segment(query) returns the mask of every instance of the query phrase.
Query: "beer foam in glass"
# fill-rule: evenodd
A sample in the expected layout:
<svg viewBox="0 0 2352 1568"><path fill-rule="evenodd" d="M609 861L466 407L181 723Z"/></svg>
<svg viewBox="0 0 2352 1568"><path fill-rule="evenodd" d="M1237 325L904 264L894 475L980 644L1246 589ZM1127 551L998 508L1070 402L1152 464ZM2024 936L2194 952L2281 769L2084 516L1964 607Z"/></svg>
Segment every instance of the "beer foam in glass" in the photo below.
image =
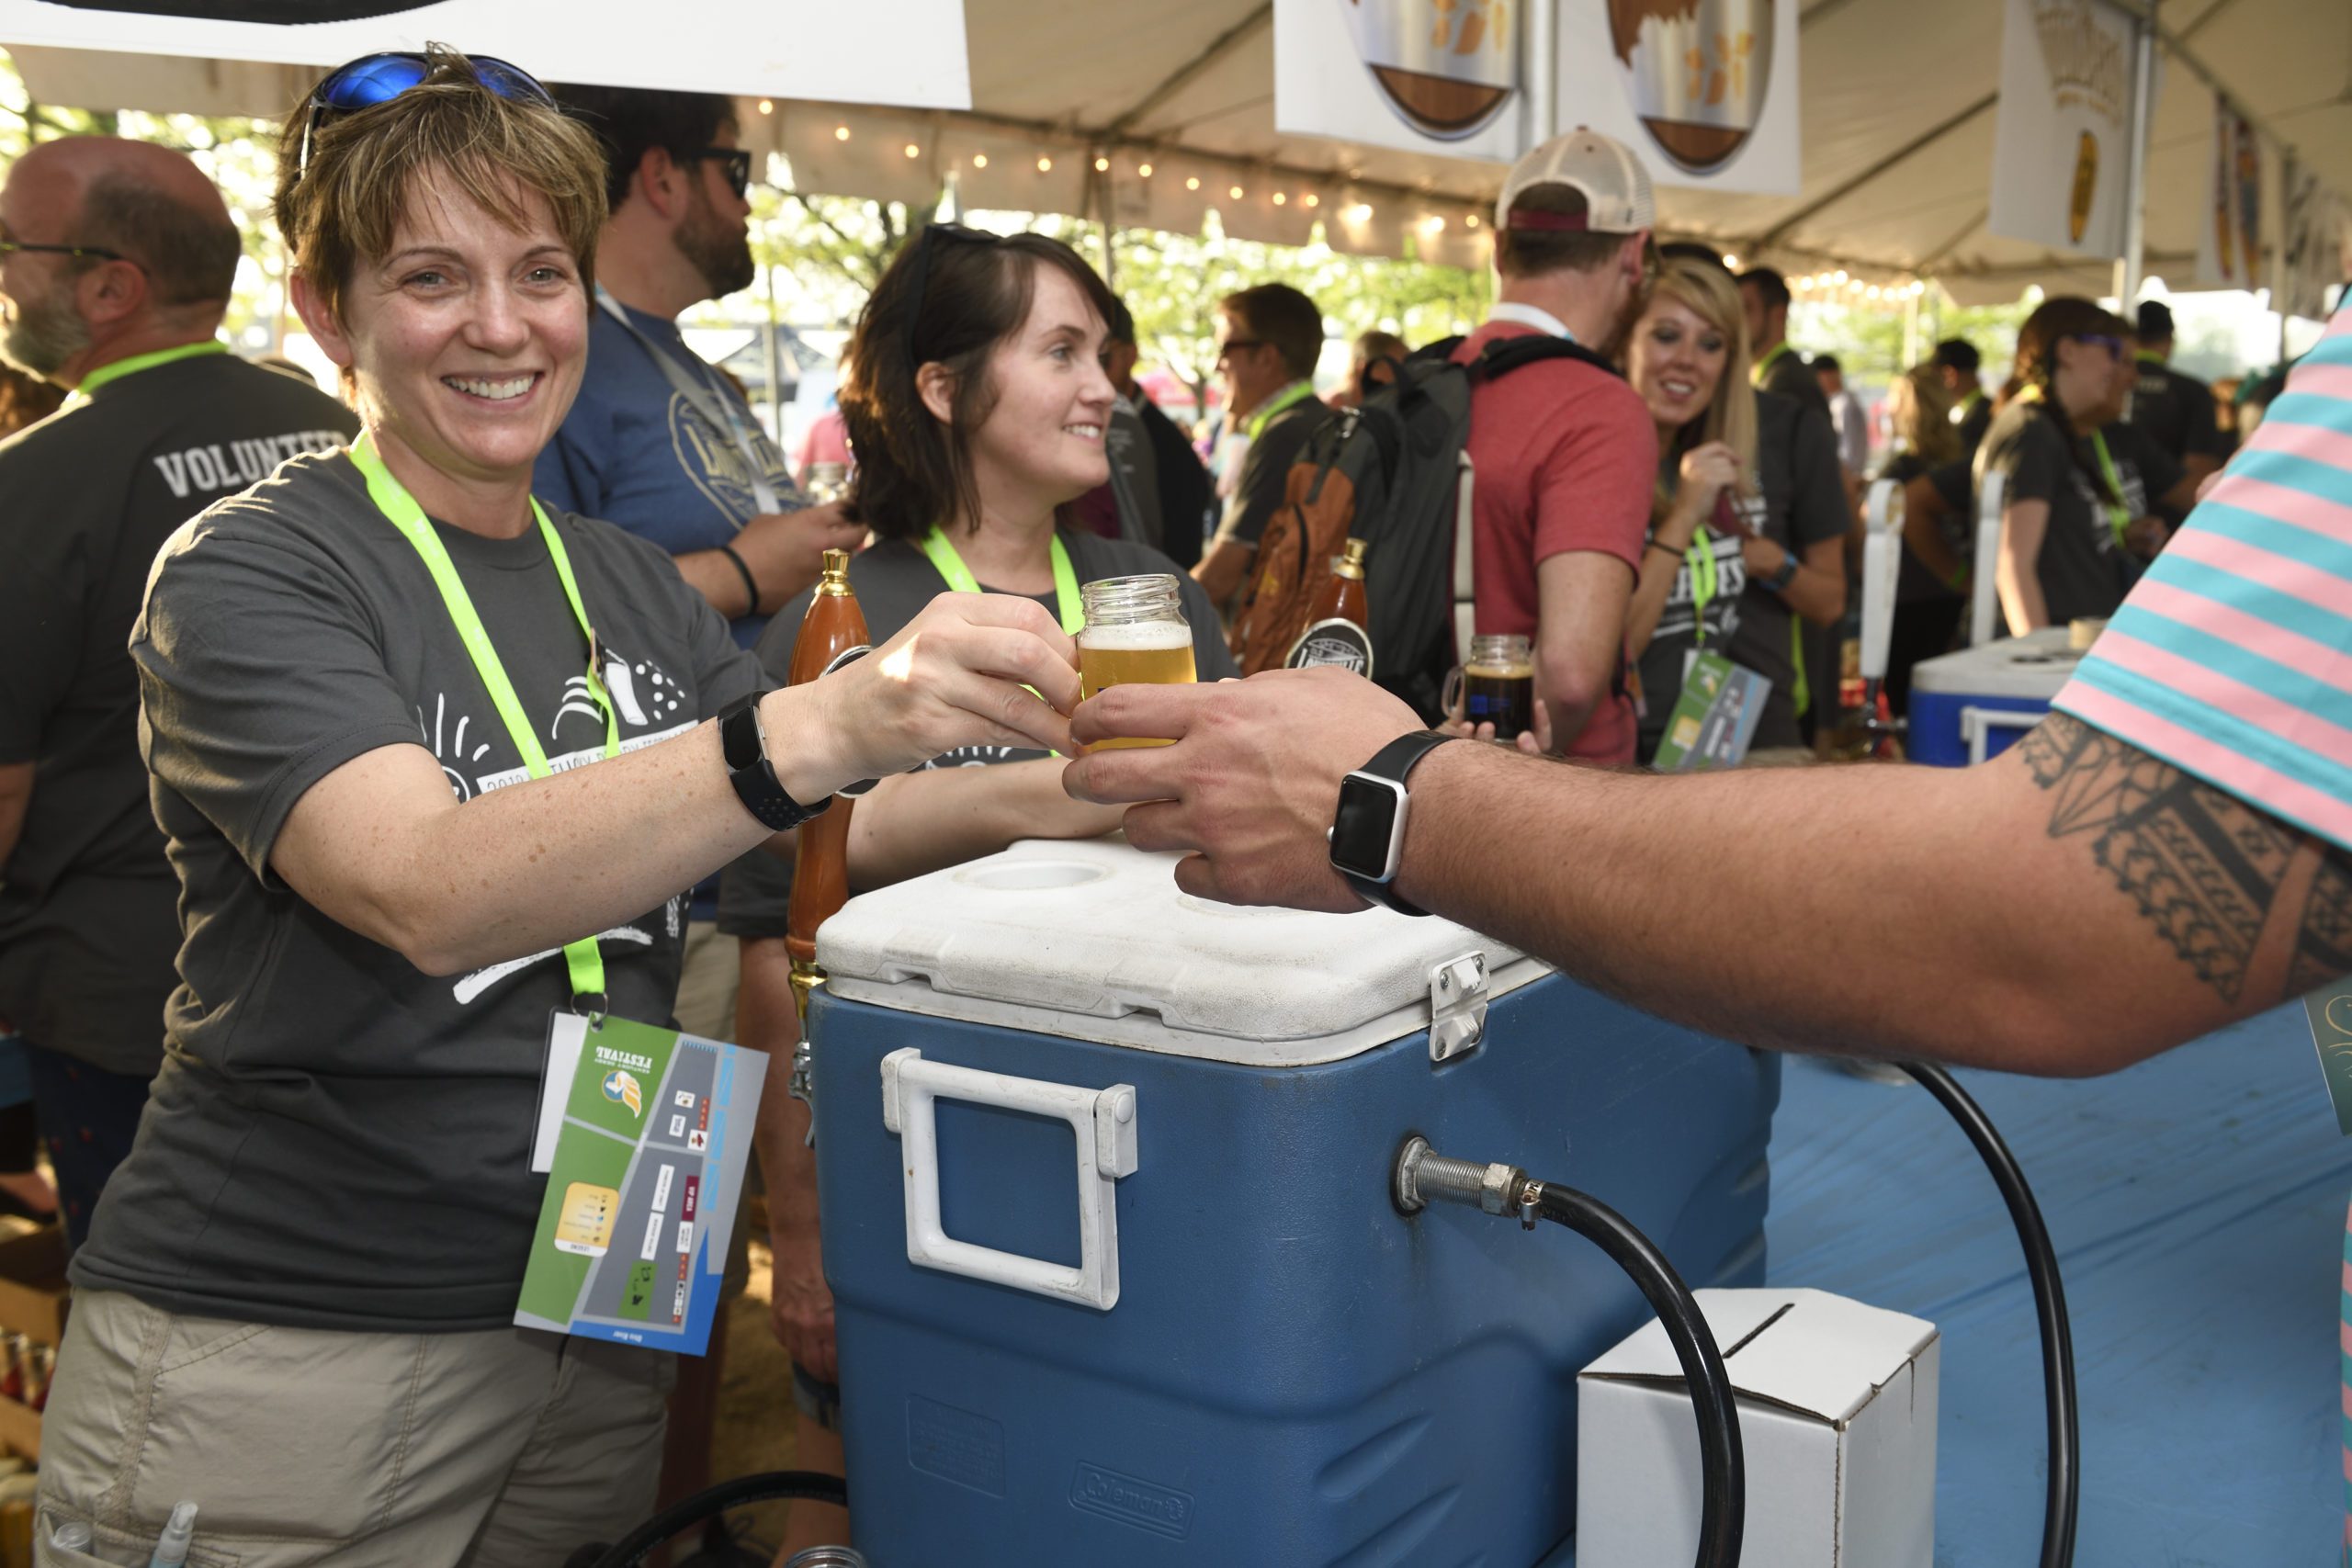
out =
<svg viewBox="0 0 2352 1568"><path fill-rule="evenodd" d="M1193 683L1196 679L1192 632L1183 612L1179 579L1168 573L1101 580L1084 585L1080 593L1086 622L1078 635L1082 696L1090 699L1111 686L1125 683ZM1103 749L1166 745L1165 739L1116 738L1094 743Z"/></svg>

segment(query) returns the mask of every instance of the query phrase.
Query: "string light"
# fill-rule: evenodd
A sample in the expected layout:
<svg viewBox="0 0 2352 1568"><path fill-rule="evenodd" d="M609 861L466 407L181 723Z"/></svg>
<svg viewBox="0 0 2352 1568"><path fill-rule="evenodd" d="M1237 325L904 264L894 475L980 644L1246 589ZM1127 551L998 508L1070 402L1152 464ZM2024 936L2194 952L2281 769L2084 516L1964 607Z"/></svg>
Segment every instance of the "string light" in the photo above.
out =
<svg viewBox="0 0 2352 1568"><path fill-rule="evenodd" d="M841 125L836 127L833 134L836 141L845 142L850 140L851 134L849 128L845 125Z"/></svg>
<svg viewBox="0 0 2352 1568"><path fill-rule="evenodd" d="M1832 276L1835 282L1839 285L1846 285L1850 281L1849 273L1844 269L1837 269Z"/></svg>
<svg viewBox="0 0 2352 1568"><path fill-rule="evenodd" d="M1184 183L1188 191L1198 191L1201 187L1200 179L1196 176L1189 176Z"/></svg>
<svg viewBox="0 0 2352 1568"><path fill-rule="evenodd" d="M763 98L758 102L758 112L764 116L773 114L774 110L773 99Z"/></svg>
<svg viewBox="0 0 2352 1568"><path fill-rule="evenodd" d="M984 169L988 166L989 161L988 156L983 152L976 152L971 160L974 169Z"/></svg>
<svg viewBox="0 0 2352 1568"><path fill-rule="evenodd" d="M921 152L920 146L916 143L910 142L904 146L904 154L908 159L912 160L919 158Z"/></svg>
<svg viewBox="0 0 2352 1568"><path fill-rule="evenodd" d="M1036 165L1037 171L1042 174L1051 172L1053 165L1052 160L1046 156L1041 156L1037 159Z"/></svg>
<svg viewBox="0 0 2352 1568"><path fill-rule="evenodd" d="M1145 178L1150 178L1153 173L1153 165L1147 162L1138 165L1138 176Z"/></svg>
<svg viewBox="0 0 2352 1568"><path fill-rule="evenodd" d="M1724 253L1721 257L1724 266L1727 269L1736 271L1739 265L1738 257L1735 254L1730 253Z"/></svg>
<svg viewBox="0 0 2352 1568"><path fill-rule="evenodd" d="M1276 191L1272 198L1274 205L1279 206L1286 205L1287 199L1286 193Z"/></svg>
<svg viewBox="0 0 2352 1568"><path fill-rule="evenodd" d="M1442 215L1430 214L1424 219L1423 227L1426 232L1434 235L1442 231L1445 227L1445 220Z"/></svg>
<svg viewBox="0 0 2352 1568"><path fill-rule="evenodd" d="M1302 204L1310 209L1319 207L1319 196L1311 192L1304 196Z"/></svg>
<svg viewBox="0 0 2352 1568"><path fill-rule="evenodd" d="M1465 227L1471 230L1476 230L1481 226L1481 220L1478 214L1474 212L1467 215L1464 220Z"/></svg>
<svg viewBox="0 0 2352 1568"><path fill-rule="evenodd" d="M1350 221L1359 223L1366 222L1374 216L1374 209L1369 204L1359 203L1349 209L1346 215Z"/></svg>
<svg viewBox="0 0 2352 1568"><path fill-rule="evenodd" d="M1097 172L1107 172L1110 168L1110 162L1107 157L1098 156L1094 161L1094 167Z"/></svg>
<svg viewBox="0 0 2352 1568"><path fill-rule="evenodd" d="M1242 187L1237 185L1229 188L1229 197L1237 201L1243 198L1245 193Z"/></svg>

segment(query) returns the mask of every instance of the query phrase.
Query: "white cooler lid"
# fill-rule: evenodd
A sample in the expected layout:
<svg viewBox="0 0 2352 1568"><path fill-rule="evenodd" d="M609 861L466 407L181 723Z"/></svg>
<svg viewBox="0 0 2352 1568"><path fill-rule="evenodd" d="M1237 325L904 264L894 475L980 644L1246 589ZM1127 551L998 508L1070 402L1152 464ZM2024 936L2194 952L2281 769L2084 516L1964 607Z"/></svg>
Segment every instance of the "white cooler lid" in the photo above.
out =
<svg viewBox="0 0 2352 1568"><path fill-rule="evenodd" d="M1490 998L1543 976L1549 967L1504 944L1435 917L1413 918L1378 908L1347 916L1227 906L1181 894L1171 877L1177 853L1148 853L1111 840L1019 842L1001 853L854 897L820 929L818 955L833 995L889 1009L1204 1059L1248 1065L1301 1066L1343 1059L1430 1027L1432 971L1473 953L1485 956Z"/></svg>
<svg viewBox="0 0 2352 1568"><path fill-rule="evenodd" d="M2001 639L1919 662L1913 671L1913 688L1917 691L2046 701L2053 698L2074 674L2083 655L2070 648L2070 632L2067 626L2041 627L2022 637Z"/></svg>

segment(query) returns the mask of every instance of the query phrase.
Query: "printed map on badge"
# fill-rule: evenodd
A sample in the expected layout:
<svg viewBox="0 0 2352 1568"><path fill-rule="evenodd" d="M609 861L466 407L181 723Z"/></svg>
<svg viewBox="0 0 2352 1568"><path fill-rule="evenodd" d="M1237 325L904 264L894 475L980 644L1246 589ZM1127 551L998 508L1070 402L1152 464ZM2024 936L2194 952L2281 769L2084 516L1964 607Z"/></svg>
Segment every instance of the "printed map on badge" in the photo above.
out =
<svg viewBox="0 0 2352 1568"><path fill-rule="evenodd" d="M567 1084L550 1080L543 1089L541 1144L552 1147L551 1168L514 1321L522 1325L694 1354L706 1350L744 1177L766 1060L763 1054L611 1017L582 1035Z"/></svg>

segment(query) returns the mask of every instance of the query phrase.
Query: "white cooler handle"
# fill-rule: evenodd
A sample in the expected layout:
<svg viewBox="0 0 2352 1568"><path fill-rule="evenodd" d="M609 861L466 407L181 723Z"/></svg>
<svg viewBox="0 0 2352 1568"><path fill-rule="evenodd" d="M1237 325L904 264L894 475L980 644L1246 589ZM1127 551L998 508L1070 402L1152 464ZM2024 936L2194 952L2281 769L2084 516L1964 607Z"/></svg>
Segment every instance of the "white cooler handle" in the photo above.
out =
<svg viewBox="0 0 2352 1568"><path fill-rule="evenodd" d="M1024 1078L924 1060L917 1048L901 1048L881 1060L884 1123L901 1138L908 1254L910 1263L1110 1311L1120 1294L1114 1182L1137 1169L1136 1090L1125 1083L1099 1090ZM1075 1133L1081 1260L1078 1269L953 1239L942 1226L934 1102L940 1099L968 1101L1067 1121Z"/></svg>
<svg viewBox="0 0 2352 1568"><path fill-rule="evenodd" d="M1986 761L1991 733L1995 728L2030 729L2041 724L2048 716L2046 712L2024 710L1992 709L1965 705L1960 711L1960 726L1962 737L1968 742L1970 765L1975 765Z"/></svg>

